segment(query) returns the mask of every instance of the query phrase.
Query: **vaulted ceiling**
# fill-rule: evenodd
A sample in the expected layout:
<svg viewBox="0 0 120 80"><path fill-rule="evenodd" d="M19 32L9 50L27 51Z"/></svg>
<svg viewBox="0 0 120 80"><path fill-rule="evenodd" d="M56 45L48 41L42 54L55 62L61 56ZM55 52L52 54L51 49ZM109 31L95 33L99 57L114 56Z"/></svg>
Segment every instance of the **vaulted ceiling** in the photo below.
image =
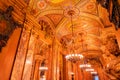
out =
<svg viewBox="0 0 120 80"><path fill-rule="evenodd" d="M120 28L119 26L120 24L120 17L118 12L120 12L120 8L116 9L116 6L115 8L116 14L112 11L111 2L110 6L109 11L106 9L106 5L103 1L107 2L108 1L114 2L114 0L6 0L1 0L1 1L0 5L4 7L0 8L4 10L10 4L14 7L13 16L14 19L24 25L23 29L30 31L31 30L33 31L32 34L35 34L36 41L35 44L35 59L44 59L49 57L49 53L51 48L59 50L61 55L65 55L69 53L70 53L73 47L72 42L74 38L74 48L77 53L79 53L83 54L86 59L90 63L94 66L102 68L104 71L110 75L110 77L112 76L119 79L120 73L120 52L117 41L116 36L116 26ZM72 23L71 20L70 11L72 11L74 15L72 17ZM120 0L116 0L119 2L120 4ZM71 26L73 26L73 30L72 28ZM3 28L1 32L4 30ZM58 47L59 45L59 49L57 49ZM9 3L6 2L8 1ZM73 34L74 31L74 36Z"/></svg>
<svg viewBox="0 0 120 80"><path fill-rule="evenodd" d="M67 9L72 9L75 11L75 15L73 19L74 31L76 38L75 36L76 49L78 52L82 52L82 48L81 46L82 44L86 45L83 47L87 47L87 49L91 51L92 50L96 50L100 51L101 49L101 38L100 40L103 30L103 28L106 26L110 26L112 27L107 16L108 15L106 10L99 5L97 4L96 0L58 0L31 0L29 5L31 10L31 15L33 15L37 22L41 25L40 28L44 33L46 38L50 38L52 40L54 36L63 47L64 48L70 49L70 44L72 36L71 35L71 23L70 18L67 11L69 10ZM82 38L81 36L82 33ZM80 41L83 40L82 42ZM64 54L66 54L65 52Z"/></svg>
<svg viewBox="0 0 120 80"><path fill-rule="evenodd" d="M73 24L74 30L73 28L74 33L75 47L76 52L81 53L87 58L95 58L96 61L98 57L99 57L104 67L105 66L109 63L109 62L112 58L113 59L117 58L115 53L118 52L119 52L118 47L118 46L115 41L116 40L115 35L115 28L113 24L113 23L110 22L109 18L109 14L107 10L103 7L95 0L30 0L29 5L30 14L36 19L34 20L40 24L39 29L45 34L44 38L46 39L50 39L50 40L52 43L54 39L56 39L58 44L61 45L61 50L63 55L66 55L69 51L70 53L71 47L72 36L71 31L72 33L71 24L71 20L69 14L68 16L68 11L72 9L75 13L75 14L73 17ZM45 43L41 43L39 44L43 46L42 47L41 51L45 53L47 50L48 46L44 44L47 44ZM114 70L113 73L115 73ZM117 74L116 74L117 76L119 75Z"/></svg>

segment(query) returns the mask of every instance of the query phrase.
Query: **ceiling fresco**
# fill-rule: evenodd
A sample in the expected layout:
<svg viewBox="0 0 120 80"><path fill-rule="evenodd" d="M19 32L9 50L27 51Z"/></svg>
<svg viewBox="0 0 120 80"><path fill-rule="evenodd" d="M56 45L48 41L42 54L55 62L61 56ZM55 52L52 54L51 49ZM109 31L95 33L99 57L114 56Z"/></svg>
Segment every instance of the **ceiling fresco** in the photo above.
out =
<svg viewBox="0 0 120 80"><path fill-rule="evenodd" d="M102 23L107 23L103 20L105 19L100 19L103 17L101 13L99 14L97 13L101 12L97 10L99 9L98 6L96 4L96 0L70 0L51 0L31 0L29 5L31 8L31 14L35 17L37 22L41 25L41 28L40 28L46 36L45 37L53 39L51 38L55 37L58 40L60 44L64 45L64 47L68 47L70 45L71 37L71 30L70 25L71 27L70 19L67 15L67 8L68 10L73 8L75 11L77 15L73 18L74 31L77 36L80 37L79 33L83 33L85 34L83 38L85 44L90 45L86 48L93 50L100 50L101 46L101 42L100 37L101 39L102 29L104 28L104 24ZM79 39L80 38L76 38L76 44L81 43ZM80 48L78 48L78 51L82 49ZM101 10L105 10L103 9L101 8ZM109 21L107 22L108 24L109 22ZM78 44L77 47L79 46ZM63 3L64 1L64 5ZM101 18L99 18L100 16Z"/></svg>
<svg viewBox="0 0 120 80"><path fill-rule="evenodd" d="M110 30L110 28L111 28L115 27L111 25L114 25L110 22L109 17L108 11L94 0L30 0L29 7L30 5L30 13L35 19L39 24L40 25L39 29L46 35L43 37L51 39L52 42L55 38L61 46L63 51L62 54L64 55L68 53L66 52L70 52L71 48L71 44L72 38L71 31L72 33L71 26L70 18L68 15L68 11L72 8L76 15L73 18L73 25L74 29L73 30L75 34L75 48L77 52L82 52L87 59L88 57L88 59L91 64L103 67L106 67L107 64L110 64L109 69L108 68L105 70L110 74L111 74L115 73L117 77L119 76L119 71L120 69L118 68L119 64L117 65L109 63L112 59L118 58L118 57L120 53L114 32L115 29ZM46 46L42 47L41 53L42 52L47 52L46 48L48 48L47 44ZM114 71L108 71L111 69ZM41 45L45 45L44 43ZM111 66L116 65L113 67ZM82 38L81 36L82 33ZM110 31L110 35L109 33Z"/></svg>
<svg viewBox="0 0 120 80"><path fill-rule="evenodd" d="M45 60L45 63L49 63L49 57L51 61L53 57L57 58L60 57L62 64L57 63L57 60L52 63L59 65L63 67L63 62L67 63L64 58L67 54L72 52L73 46L74 48L76 53L78 53L82 54L89 64L90 63L93 67L98 68L101 70L110 77L114 77L114 80L120 80L120 45L117 44L120 43L119 33L117 33L118 29L120 30L120 0L6 0L6 1L10 2L2 4L4 0L1 0L0 4L5 6L4 7L0 7L4 10L9 4L9 3L14 7L13 14L13 16L11 16L11 11L9 12L0 11L1 16L0 27L1 27L0 32L0 45L5 46L9 37L11 36L11 31L12 33L15 28L18 28L14 26L18 25L20 25L15 22L14 23L13 17L14 19L25 26L22 28L34 35L35 42L34 40L35 48L34 52L35 54L34 58L44 62ZM9 22L13 23L15 24L10 25L6 23L11 23ZM33 47L31 43L30 45L30 49ZM24 41L24 36L23 37L23 41L21 43L25 42ZM23 52L22 48L25 46L23 46L20 50ZM13 29L8 27L13 26ZM25 37L26 40L28 38L26 37ZM23 32L23 34L27 34L25 33ZM73 45L72 43L74 43L74 47ZM10 22L7 21L8 19ZM57 74L57 70L56 73L54 74ZM4 31L7 30L7 32Z"/></svg>

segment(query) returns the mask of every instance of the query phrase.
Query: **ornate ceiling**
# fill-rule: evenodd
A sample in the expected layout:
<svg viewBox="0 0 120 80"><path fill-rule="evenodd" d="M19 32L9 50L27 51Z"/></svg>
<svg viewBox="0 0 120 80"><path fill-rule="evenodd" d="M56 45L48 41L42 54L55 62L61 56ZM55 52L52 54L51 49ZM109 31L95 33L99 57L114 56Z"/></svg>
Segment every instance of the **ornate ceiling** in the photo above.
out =
<svg viewBox="0 0 120 80"><path fill-rule="evenodd" d="M33 15L37 22L41 25L39 28L45 34L45 38L50 38L52 41L53 37L55 37L61 45L62 45L64 49L65 47L69 49L68 47L69 47L71 39L71 30L70 25L71 27L70 19L67 15L67 9L72 8L76 11L77 14L73 19L74 30L76 38L76 48L80 51L82 52L80 47L81 43L81 39L80 35L82 32L83 36L82 39L84 43L84 45L87 45L87 49L90 50L101 50L102 43L101 42L101 35L104 34L104 27L108 26L111 27L112 27L112 25L109 20L108 15L108 14L105 8L102 8L100 4L97 4L96 0L58 0L60 1L56 0L31 0L29 5L31 10L31 15ZM112 30L112 34L114 31L115 30Z"/></svg>
<svg viewBox="0 0 120 80"><path fill-rule="evenodd" d="M96 0L58 0L50 0L52 1L44 0L31 0L29 5L31 9L31 15L33 15L36 19L37 22L41 25L39 29L42 30L45 35L45 38L49 38L52 40L54 36L58 41L58 43L60 43L63 47L64 48L68 48L69 50L71 39L71 25L70 18L67 13L67 11L69 8L73 8L75 11L77 15L75 17L74 15L73 22L76 42L76 49L81 52L82 49L81 44L82 43L88 46L84 46L89 50L97 50L101 51L100 50L101 43L100 36L102 32L103 27L104 29L104 24L107 25L111 24L110 23L109 21L105 21L101 19L102 17L106 18L105 17L100 15L102 15L99 10L98 12L99 6L96 5ZM82 40L81 38L81 34L83 34L82 36ZM85 42L80 42L83 40ZM65 54L67 53L62 53ZM102 22L100 21L102 20Z"/></svg>
<svg viewBox="0 0 120 80"><path fill-rule="evenodd" d="M111 63L108 63L112 60L119 57L119 50L118 45L116 41L115 32L115 28L113 24L110 21L108 15L109 17L108 11L99 4L95 1L97 0L30 0L29 6L30 10L30 14L36 19L34 20L40 24L39 29L45 34L44 38L46 39L50 39L51 41L52 42L55 38L60 46L61 44L61 50L63 55L67 54L71 49L71 43L72 37L71 32L71 23L70 18L67 11L69 9L73 9L77 15L74 16L73 20L73 24L75 36L75 50L79 53L83 53L84 56L90 60L90 63L98 63L98 65L103 65L100 67L104 67L109 64L112 65ZM109 73L115 73L117 77L119 76L119 72L116 72L120 70L118 67L119 65L112 64L116 66L113 66L118 68L113 68L112 66L108 67L113 69L113 71ZM48 48L48 45L45 45L45 43L39 45L44 45L44 46L41 50L42 52L46 52L47 51L46 48Z"/></svg>
<svg viewBox="0 0 120 80"><path fill-rule="evenodd" d="M8 7L10 4L14 7L13 18L20 23L24 25L23 30L25 27L25 31L29 31L27 32L33 31L29 34L35 34L35 51L35 59L40 59L42 60L47 59L52 56L52 51L57 53L59 52L61 57L62 57L70 52L73 46L72 45L72 41L74 37L74 48L77 53L79 53L83 54L83 55L87 61L89 63L96 68L99 68L105 72L108 76L113 77L116 79L120 80L120 52L118 43L116 37L116 32L119 27L120 23L120 15L119 17L120 12L120 8L116 9L115 4L118 1L118 5L120 2L120 0L69 0L18 0L5 0L5 2L10 2L8 3L4 3L4 0L1 0L1 1L0 5L5 7L2 7L3 11L7 5ZM70 11L72 11L74 15L72 17L72 24L71 22L71 18L69 14ZM112 7L110 2L114 2L114 9L112 12ZM4 28L0 30L2 32L3 32ZM8 17L12 15L7 15L7 17ZM108 9L108 4L110 5ZM73 26L73 29L70 27ZM74 35L71 33L74 32ZM119 7L119 5L116 6Z"/></svg>
<svg viewBox="0 0 120 80"><path fill-rule="evenodd" d="M72 37L71 20L69 15L68 14L69 10L71 10L71 9L75 12L75 16L73 16L73 27L75 44L75 48L76 52L81 53L88 59L91 64L101 66L102 68L109 64L112 66L108 67L111 69L112 67L113 71L111 72L107 71L110 73L116 73L115 77L116 75L118 78L119 73L115 72L119 70L120 70L119 67L118 69L119 64L117 65L109 63L112 59L118 58L119 54L118 43L117 45L115 34L115 28L113 24L114 23L111 23L109 19L109 15L108 11L97 2L95 1L97 0L25 0L27 4L29 1L28 7L26 13L28 10L30 17L31 15L34 20L33 24L34 23L38 24L37 28L35 29L36 33L41 34L39 35L44 34L44 36L40 36L40 38L38 38L38 43L36 47L36 50L41 53L37 53L35 54L43 56L44 54L47 55L48 55L47 51L48 51L51 46L51 45L55 45L54 42L55 40L56 42L56 44L60 46L61 53L64 55L65 55L70 51L72 47L71 45L72 41ZM113 69L112 65L115 65L116 68ZM106 71L109 70L107 67ZM40 51L39 49L40 47Z"/></svg>

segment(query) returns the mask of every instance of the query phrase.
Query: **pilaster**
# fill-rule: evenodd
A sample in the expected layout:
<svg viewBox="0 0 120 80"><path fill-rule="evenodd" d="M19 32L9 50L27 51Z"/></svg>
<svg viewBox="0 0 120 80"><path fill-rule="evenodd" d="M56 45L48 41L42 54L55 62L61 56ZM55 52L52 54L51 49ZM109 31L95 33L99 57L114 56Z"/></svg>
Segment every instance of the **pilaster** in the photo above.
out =
<svg viewBox="0 0 120 80"><path fill-rule="evenodd" d="M20 41L18 49L16 55L14 66L12 71L11 80L21 80L22 78L23 71L24 67L25 60L27 53L29 42L31 34L31 32L32 31L28 30L23 29L23 30Z"/></svg>

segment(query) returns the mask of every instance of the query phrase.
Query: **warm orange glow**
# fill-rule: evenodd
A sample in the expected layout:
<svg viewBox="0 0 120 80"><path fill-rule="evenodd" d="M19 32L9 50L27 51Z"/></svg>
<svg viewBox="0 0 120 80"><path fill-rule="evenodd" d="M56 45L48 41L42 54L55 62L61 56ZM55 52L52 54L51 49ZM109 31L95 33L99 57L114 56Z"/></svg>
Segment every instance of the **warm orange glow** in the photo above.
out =
<svg viewBox="0 0 120 80"><path fill-rule="evenodd" d="M65 1L63 0L50 0L51 3L59 3Z"/></svg>

